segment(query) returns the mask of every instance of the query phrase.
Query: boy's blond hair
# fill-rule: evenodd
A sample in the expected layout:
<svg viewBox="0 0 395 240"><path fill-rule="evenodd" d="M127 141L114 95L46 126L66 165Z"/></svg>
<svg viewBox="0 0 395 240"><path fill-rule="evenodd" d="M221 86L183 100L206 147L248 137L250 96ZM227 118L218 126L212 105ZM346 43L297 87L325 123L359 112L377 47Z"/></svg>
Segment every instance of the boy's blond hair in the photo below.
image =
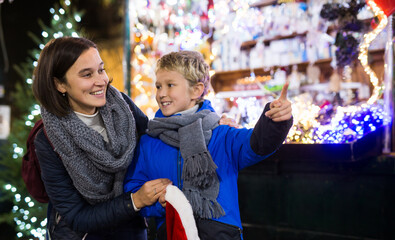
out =
<svg viewBox="0 0 395 240"><path fill-rule="evenodd" d="M188 81L190 86L193 86L200 82L204 83L204 90L201 96L197 100L197 102L202 102L204 97L208 91L210 78L209 73L210 66L204 61L202 54L196 51L180 51L178 52L172 52L168 54L162 56L157 62L155 73L156 73L160 70L175 71L181 74Z"/></svg>

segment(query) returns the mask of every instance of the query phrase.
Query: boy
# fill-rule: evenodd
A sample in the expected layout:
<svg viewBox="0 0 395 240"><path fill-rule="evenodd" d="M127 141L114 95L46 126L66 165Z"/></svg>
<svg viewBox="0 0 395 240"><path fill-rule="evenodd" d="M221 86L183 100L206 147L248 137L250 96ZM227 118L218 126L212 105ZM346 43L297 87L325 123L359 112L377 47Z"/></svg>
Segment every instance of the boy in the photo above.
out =
<svg viewBox="0 0 395 240"><path fill-rule="evenodd" d="M288 84L284 85L280 98L267 105L254 129L237 129L224 125L218 126L219 117L214 111L209 101L202 99L208 90L209 82L209 66L205 63L201 54L193 51L183 51L167 54L158 60L156 70L156 100L160 109L156 114L155 118L148 123L148 130L146 135L142 136L131 164L126 175L124 190L135 192L148 180L160 178L169 178L175 186L181 189L191 204L195 217L200 239L242 239L241 223L238 202L237 182L238 172L242 169L257 163L270 155L279 148L285 139L292 124L292 113L291 104L286 98ZM158 228L158 239L166 239L164 198L162 195L156 204L141 209L141 214L146 217L155 217Z"/></svg>

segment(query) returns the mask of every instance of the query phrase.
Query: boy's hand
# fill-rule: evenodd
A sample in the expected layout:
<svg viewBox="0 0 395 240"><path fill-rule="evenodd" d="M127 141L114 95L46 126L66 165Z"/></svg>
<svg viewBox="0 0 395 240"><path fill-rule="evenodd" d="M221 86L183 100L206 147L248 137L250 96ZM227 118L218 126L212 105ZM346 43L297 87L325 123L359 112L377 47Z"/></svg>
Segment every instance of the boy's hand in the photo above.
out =
<svg viewBox="0 0 395 240"><path fill-rule="evenodd" d="M265 116L269 117L271 119L275 122L285 121L291 119L292 115L292 108L291 103L287 98L287 90L290 82L286 82L283 87L279 99L275 100L274 101L270 103L270 110L265 113Z"/></svg>
<svg viewBox="0 0 395 240"><path fill-rule="evenodd" d="M146 182L136 193L132 194L133 201L136 207L140 209L141 208L152 205L158 200L160 196L165 194L167 185L172 184L172 183L169 179L161 178L162 179L157 179Z"/></svg>

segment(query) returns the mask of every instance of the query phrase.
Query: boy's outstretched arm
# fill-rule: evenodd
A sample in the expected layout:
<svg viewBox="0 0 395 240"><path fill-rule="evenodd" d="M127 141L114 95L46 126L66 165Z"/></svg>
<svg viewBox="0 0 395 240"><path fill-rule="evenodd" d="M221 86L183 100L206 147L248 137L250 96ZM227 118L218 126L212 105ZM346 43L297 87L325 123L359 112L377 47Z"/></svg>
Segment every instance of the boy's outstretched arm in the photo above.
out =
<svg viewBox="0 0 395 240"><path fill-rule="evenodd" d="M267 104L260 118L254 127L253 132L251 136L250 143L252 150L256 153L260 155L264 155L271 154L281 146L284 141L293 122L292 113L292 109L291 102L287 98L287 91L289 84L287 81L283 86L280 97L272 102Z"/></svg>

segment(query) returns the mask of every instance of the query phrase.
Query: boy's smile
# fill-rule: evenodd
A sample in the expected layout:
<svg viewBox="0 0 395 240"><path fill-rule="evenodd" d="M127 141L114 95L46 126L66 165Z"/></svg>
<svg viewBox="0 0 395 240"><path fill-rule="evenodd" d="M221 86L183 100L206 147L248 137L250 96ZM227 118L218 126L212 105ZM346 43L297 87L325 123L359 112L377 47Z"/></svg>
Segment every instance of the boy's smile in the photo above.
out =
<svg viewBox="0 0 395 240"><path fill-rule="evenodd" d="M176 71L159 70L156 74L156 100L164 116L170 116L174 114L188 109L192 107L196 104L196 98L193 93L193 87L189 86L189 82L185 78L183 75Z"/></svg>

